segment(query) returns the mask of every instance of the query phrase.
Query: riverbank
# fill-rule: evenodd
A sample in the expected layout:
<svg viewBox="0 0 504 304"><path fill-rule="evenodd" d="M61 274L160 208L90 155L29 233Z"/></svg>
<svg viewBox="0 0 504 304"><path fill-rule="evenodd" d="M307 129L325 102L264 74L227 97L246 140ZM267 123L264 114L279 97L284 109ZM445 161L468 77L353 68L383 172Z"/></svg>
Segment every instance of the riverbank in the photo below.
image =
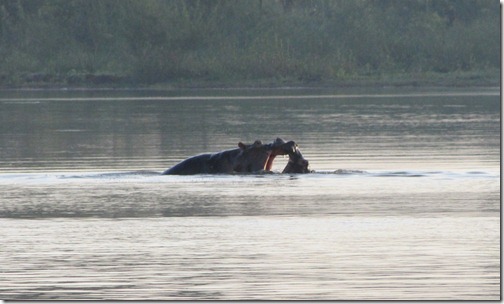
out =
<svg viewBox="0 0 504 304"><path fill-rule="evenodd" d="M135 80L134 77L120 75L106 74L56 75L41 73L34 73L18 76L12 79L0 78L0 89L98 89L109 88L113 89L134 88L159 89L196 88L265 88L288 87L374 87L422 87L426 86L433 87L493 87L501 85L500 70L494 70L442 73L403 73L379 75L359 75L338 79L307 79L285 78L231 79L208 79L198 78L176 79L155 83L146 84Z"/></svg>
<svg viewBox="0 0 504 304"><path fill-rule="evenodd" d="M111 0L93 2L70 0L61 3L47 0L33 1L14 0L0 5L0 88L180 88L307 87L398 86L498 86L500 77L500 16L498 6L488 1L412 1L405 4L394 1L199 1L123 1Z"/></svg>

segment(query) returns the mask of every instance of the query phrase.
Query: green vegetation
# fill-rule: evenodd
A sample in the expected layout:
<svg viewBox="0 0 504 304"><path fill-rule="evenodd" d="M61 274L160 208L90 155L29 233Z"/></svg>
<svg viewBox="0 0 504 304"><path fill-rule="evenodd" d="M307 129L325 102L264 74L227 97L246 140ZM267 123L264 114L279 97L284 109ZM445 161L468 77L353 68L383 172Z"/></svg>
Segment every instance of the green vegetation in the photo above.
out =
<svg viewBox="0 0 504 304"><path fill-rule="evenodd" d="M500 67L500 16L499 1L493 0L222 0L0 0L0 87L54 85L87 86L102 85L141 86L163 83L182 85L209 83L232 86L240 84L279 84L373 82L418 82L438 80L498 83Z"/></svg>

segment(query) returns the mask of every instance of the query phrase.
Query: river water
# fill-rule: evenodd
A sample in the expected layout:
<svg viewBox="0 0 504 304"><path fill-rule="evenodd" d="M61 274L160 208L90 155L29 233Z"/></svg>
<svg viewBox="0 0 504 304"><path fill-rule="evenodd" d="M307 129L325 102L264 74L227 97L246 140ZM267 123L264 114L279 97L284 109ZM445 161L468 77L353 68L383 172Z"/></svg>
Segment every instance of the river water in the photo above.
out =
<svg viewBox="0 0 504 304"><path fill-rule="evenodd" d="M500 98L498 88L456 89L383 89L351 90L286 89L266 90L62 90L0 91L0 300L259 300L500 300ZM159 173L191 155L234 148L238 142L271 141L278 137L296 141L315 174L280 174L288 159L277 157L271 174L163 176Z"/></svg>

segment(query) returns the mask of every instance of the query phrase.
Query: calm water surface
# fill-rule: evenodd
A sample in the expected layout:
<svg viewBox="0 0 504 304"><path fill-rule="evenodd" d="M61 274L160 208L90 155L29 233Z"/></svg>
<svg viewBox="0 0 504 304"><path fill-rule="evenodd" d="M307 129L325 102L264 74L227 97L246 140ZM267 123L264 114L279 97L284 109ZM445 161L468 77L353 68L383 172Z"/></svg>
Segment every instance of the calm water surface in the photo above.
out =
<svg viewBox="0 0 504 304"><path fill-rule="evenodd" d="M376 300L397 299L498 300L500 296L500 105L499 89L376 90L354 91L287 89L283 90L117 91L1 91L0 102L0 298L8 300L96 300L264 299L271 300ZM296 141L315 173L303 175L280 175L288 159L278 157L271 174L233 175L160 176L160 172L194 154L234 148L238 142L271 141L277 137Z"/></svg>

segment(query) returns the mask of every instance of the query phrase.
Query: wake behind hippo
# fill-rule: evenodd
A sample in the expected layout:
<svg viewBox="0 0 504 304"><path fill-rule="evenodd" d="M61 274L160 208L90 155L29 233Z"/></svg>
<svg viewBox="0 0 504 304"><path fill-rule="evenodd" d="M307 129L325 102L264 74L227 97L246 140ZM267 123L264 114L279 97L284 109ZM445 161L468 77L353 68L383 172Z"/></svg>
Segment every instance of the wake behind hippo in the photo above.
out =
<svg viewBox="0 0 504 304"><path fill-rule="evenodd" d="M263 144L260 140L256 140L253 144L247 145L240 142L237 149L227 150L215 153L207 153L191 157L163 172L164 175L182 175L205 174L216 174L249 173L265 171L270 171L273 163L274 158L278 155L285 155L290 153L294 153L297 148L295 143L292 141L286 143L283 139L277 138L272 144Z"/></svg>

